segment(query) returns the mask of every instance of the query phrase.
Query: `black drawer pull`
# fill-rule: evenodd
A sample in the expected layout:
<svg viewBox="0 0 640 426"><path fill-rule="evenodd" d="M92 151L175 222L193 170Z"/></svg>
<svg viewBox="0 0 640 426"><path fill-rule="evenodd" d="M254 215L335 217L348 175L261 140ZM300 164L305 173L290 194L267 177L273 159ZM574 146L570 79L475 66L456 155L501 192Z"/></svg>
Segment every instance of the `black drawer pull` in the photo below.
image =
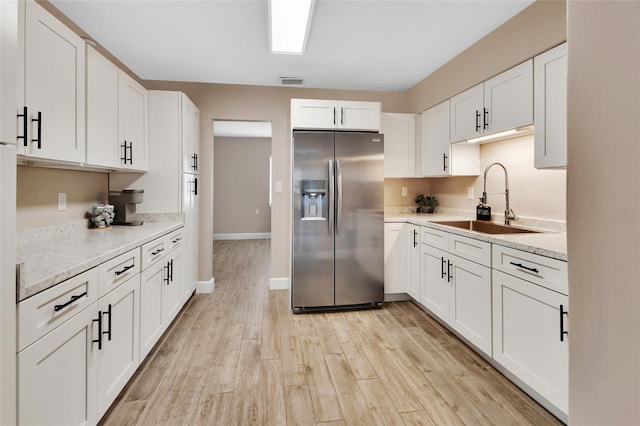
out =
<svg viewBox="0 0 640 426"><path fill-rule="evenodd" d="M108 311L107 311L102 314L107 315L108 315L108 330L102 332L102 334L106 334L107 336L108 341L111 341L112 319L112 306L110 303L108 306Z"/></svg>
<svg viewBox="0 0 640 426"><path fill-rule="evenodd" d="M177 238L173 240L172 239L172 244L175 244L181 241L182 239L183 238L179 237Z"/></svg>
<svg viewBox="0 0 640 426"><path fill-rule="evenodd" d="M161 248L156 250L151 253L154 257L155 256L165 250L163 249L165 248Z"/></svg>
<svg viewBox="0 0 640 426"><path fill-rule="evenodd" d="M444 257L441 257L441 279L444 279L445 275L446 277L445 266L445 261Z"/></svg>
<svg viewBox="0 0 640 426"><path fill-rule="evenodd" d="M23 135L21 136L18 135L17 138L18 140L22 139L23 140L23 144L26 148L28 145L27 137L28 127L28 123L27 119L28 113L28 109L25 105L25 107L23 107L23 113L21 114L17 114L17 117L22 117L23 119Z"/></svg>
<svg viewBox="0 0 640 426"><path fill-rule="evenodd" d="M102 313L100 310L98 313L98 319L93 319L92 322L97 322L98 324L98 339L94 339L93 338L92 343L98 343L98 350L102 350L102 334L103 336L102 327Z"/></svg>
<svg viewBox="0 0 640 426"><path fill-rule="evenodd" d="M122 270L118 271L115 272L115 275L118 276L124 273L135 266L135 264L130 264L132 265L125 266Z"/></svg>
<svg viewBox="0 0 640 426"><path fill-rule="evenodd" d="M489 124L488 123L488 116L489 112L487 108L483 108L483 129L487 129Z"/></svg>
<svg viewBox="0 0 640 426"><path fill-rule="evenodd" d="M85 292L79 295L73 295L70 300L63 304L55 305L54 308L54 312L57 312L63 309L79 299L87 295L87 294L86 290Z"/></svg>
<svg viewBox="0 0 640 426"><path fill-rule="evenodd" d="M166 270L166 275L164 279L163 279L166 283L166 285L169 285L171 281L171 268L170 263L168 260L166 264L164 267Z"/></svg>
<svg viewBox="0 0 640 426"><path fill-rule="evenodd" d="M476 112L476 122L475 131L478 132L480 131L480 113L477 109Z"/></svg>
<svg viewBox="0 0 640 426"><path fill-rule="evenodd" d="M413 247L415 248L417 245L417 236L418 232L415 230L413 230Z"/></svg>
<svg viewBox="0 0 640 426"><path fill-rule="evenodd" d="M538 269L525 266L520 263L518 263L510 262L510 264L523 269L536 273L539 273Z"/></svg>
<svg viewBox="0 0 640 426"><path fill-rule="evenodd" d="M451 282L453 276L451 273L451 267L454 265L448 259L447 261L447 282Z"/></svg>
<svg viewBox="0 0 640 426"><path fill-rule="evenodd" d="M564 316L567 315L568 317L568 311L564 311L564 307L561 303L560 308L560 341L563 342L564 340L564 336L567 335L568 337L568 332L564 330Z"/></svg>
<svg viewBox="0 0 640 426"><path fill-rule="evenodd" d="M37 142L37 148L41 150L41 140L42 120L42 115L40 111L38 111L37 116L37 118L32 118L32 122L38 122L37 138L32 138L32 142Z"/></svg>

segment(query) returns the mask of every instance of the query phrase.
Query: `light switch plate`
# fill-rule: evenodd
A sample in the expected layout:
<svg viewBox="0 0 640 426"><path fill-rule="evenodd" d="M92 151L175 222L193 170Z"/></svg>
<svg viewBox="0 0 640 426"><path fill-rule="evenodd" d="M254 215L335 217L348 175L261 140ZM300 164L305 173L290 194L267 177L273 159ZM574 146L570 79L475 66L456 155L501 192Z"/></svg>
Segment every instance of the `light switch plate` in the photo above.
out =
<svg viewBox="0 0 640 426"><path fill-rule="evenodd" d="M63 211L67 209L67 193L58 193L58 211Z"/></svg>
<svg viewBox="0 0 640 426"><path fill-rule="evenodd" d="M406 197L408 194L408 188L404 186L401 189L401 193L403 197Z"/></svg>
<svg viewBox="0 0 640 426"><path fill-rule="evenodd" d="M283 191L283 182L281 181L276 181L275 184L275 192L278 193L282 193Z"/></svg>
<svg viewBox="0 0 640 426"><path fill-rule="evenodd" d="M467 190L467 199L469 200L473 200L474 198L474 188L472 187L468 187Z"/></svg>

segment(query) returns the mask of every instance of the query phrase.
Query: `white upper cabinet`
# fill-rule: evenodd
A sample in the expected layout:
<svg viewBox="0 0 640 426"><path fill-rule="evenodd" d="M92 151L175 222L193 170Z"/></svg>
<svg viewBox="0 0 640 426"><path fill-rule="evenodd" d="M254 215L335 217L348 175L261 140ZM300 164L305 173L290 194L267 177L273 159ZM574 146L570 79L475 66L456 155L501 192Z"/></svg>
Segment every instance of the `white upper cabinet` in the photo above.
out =
<svg viewBox="0 0 640 426"><path fill-rule="evenodd" d="M564 43L534 58L534 86L535 138L535 168L562 168L567 166L567 44Z"/></svg>
<svg viewBox="0 0 640 426"><path fill-rule="evenodd" d="M18 50L18 99L18 138L19 154L32 157L76 163L82 163L85 159L85 43L81 38L49 13L34 1L19 2L19 16L24 25L19 33Z"/></svg>
<svg viewBox="0 0 640 426"><path fill-rule="evenodd" d="M382 113L381 118L381 131L384 135L384 176L388 178L417 177L416 170L416 114Z"/></svg>
<svg viewBox="0 0 640 426"><path fill-rule="evenodd" d="M464 175L479 175L479 146L470 144L450 144L450 101L448 100L425 111L421 115L421 175L426 177Z"/></svg>
<svg viewBox="0 0 640 426"><path fill-rule="evenodd" d="M451 128L450 143L458 142L481 136L529 125L533 123L533 61L529 60L506 71L474 87L451 98Z"/></svg>
<svg viewBox="0 0 640 426"><path fill-rule="evenodd" d="M0 1L0 142L9 143L16 143L16 118L15 114L17 102L16 90L17 78L16 68L17 58L17 2L12 2Z"/></svg>
<svg viewBox="0 0 640 426"><path fill-rule="evenodd" d="M380 116L381 108L379 102L340 101L330 100L299 99L291 99L291 126L295 129L331 129L378 131L380 130Z"/></svg>
<svg viewBox="0 0 640 426"><path fill-rule="evenodd" d="M123 154L123 167L129 169L143 171L148 170L148 91L127 74L120 70L119 75L119 139Z"/></svg>
<svg viewBox="0 0 640 426"><path fill-rule="evenodd" d="M198 173L199 135L199 110L187 96L181 93L182 115L182 173Z"/></svg>

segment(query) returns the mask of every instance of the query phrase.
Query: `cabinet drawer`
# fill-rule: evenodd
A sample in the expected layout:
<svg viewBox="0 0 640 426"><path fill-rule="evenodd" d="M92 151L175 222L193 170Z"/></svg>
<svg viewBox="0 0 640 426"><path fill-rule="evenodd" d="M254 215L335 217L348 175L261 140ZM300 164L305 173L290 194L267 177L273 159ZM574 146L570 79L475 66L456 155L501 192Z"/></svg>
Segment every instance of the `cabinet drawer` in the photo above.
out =
<svg viewBox="0 0 640 426"><path fill-rule="evenodd" d="M155 263L165 255L169 252L169 240L164 237L160 237L148 243L144 244L141 248L141 265L143 271Z"/></svg>
<svg viewBox="0 0 640 426"><path fill-rule="evenodd" d="M420 241L424 244L428 245L444 250L448 250L448 245L449 233L431 228L422 226L421 229L421 234Z"/></svg>
<svg viewBox="0 0 640 426"><path fill-rule="evenodd" d="M180 229L175 231L171 233L164 237L167 242L167 251L172 251L184 245L185 238L184 227Z"/></svg>
<svg viewBox="0 0 640 426"><path fill-rule="evenodd" d="M491 243L453 234L449 234L449 242L448 251L451 253L463 258L480 264L489 267L491 266Z"/></svg>
<svg viewBox="0 0 640 426"><path fill-rule="evenodd" d="M103 296L140 272L141 268L140 263L140 249L136 248L104 263L98 266L99 280L99 297Z"/></svg>
<svg viewBox="0 0 640 426"><path fill-rule="evenodd" d="M493 250L493 268L557 292L568 295L568 275L566 262L498 245L494 245Z"/></svg>
<svg viewBox="0 0 640 426"><path fill-rule="evenodd" d="M79 313L98 299L98 271L96 267L81 274L71 278L49 289L35 295L17 304L18 326L18 351L22 350L49 332Z"/></svg>

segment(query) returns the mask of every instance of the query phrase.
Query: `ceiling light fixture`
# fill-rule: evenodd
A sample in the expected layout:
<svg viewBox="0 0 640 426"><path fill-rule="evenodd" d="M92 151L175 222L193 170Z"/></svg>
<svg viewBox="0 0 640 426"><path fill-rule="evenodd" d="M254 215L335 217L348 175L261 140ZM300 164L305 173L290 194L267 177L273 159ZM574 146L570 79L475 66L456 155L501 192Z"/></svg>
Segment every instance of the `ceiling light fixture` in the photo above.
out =
<svg viewBox="0 0 640 426"><path fill-rule="evenodd" d="M523 136L529 135L533 132L533 128L530 126L526 127L513 129L493 134L470 139L466 142L471 143L496 142L502 140Z"/></svg>
<svg viewBox="0 0 640 426"><path fill-rule="evenodd" d="M307 37L309 30L314 0L269 0L270 30L270 34L271 52L279 54L301 54L305 51Z"/></svg>

